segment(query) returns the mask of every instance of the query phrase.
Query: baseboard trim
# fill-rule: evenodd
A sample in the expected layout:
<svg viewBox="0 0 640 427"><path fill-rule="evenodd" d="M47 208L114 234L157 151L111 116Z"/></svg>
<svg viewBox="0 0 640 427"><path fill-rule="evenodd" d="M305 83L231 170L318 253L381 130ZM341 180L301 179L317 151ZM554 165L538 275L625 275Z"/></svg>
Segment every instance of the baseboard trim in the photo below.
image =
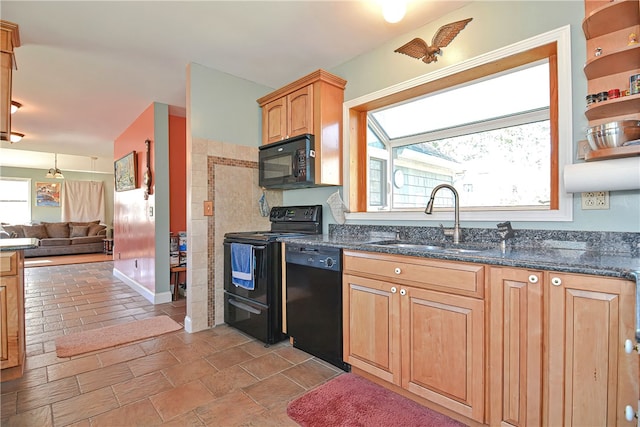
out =
<svg viewBox="0 0 640 427"><path fill-rule="evenodd" d="M137 292L146 299L153 304L159 304L168 303L172 301L172 293L168 291L159 293L154 293L136 281L127 276L116 268L113 268L113 275Z"/></svg>

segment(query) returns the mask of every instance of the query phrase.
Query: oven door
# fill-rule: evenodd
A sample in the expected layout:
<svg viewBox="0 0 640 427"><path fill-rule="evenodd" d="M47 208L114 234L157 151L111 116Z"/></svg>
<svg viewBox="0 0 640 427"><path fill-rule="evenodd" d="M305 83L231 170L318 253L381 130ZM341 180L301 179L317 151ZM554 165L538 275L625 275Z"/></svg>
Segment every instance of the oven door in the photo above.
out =
<svg viewBox="0 0 640 427"><path fill-rule="evenodd" d="M275 243L263 242L259 243L254 243L237 240L231 241L225 240L224 245L224 289L227 293L241 297L267 306L271 304L271 294L274 292L269 290L275 285L272 271L275 269L281 271L279 259L279 254L274 254L274 246L279 246ZM254 289L250 290L236 286L232 282L231 259L231 243L236 243L251 244L253 248L254 258L254 269L253 273L254 281Z"/></svg>
<svg viewBox="0 0 640 427"><path fill-rule="evenodd" d="M272 328L269 310L268 307L225 292L224 295L224 315L225 323L246 333L268 344L275 342L275 337Z"/></svg>

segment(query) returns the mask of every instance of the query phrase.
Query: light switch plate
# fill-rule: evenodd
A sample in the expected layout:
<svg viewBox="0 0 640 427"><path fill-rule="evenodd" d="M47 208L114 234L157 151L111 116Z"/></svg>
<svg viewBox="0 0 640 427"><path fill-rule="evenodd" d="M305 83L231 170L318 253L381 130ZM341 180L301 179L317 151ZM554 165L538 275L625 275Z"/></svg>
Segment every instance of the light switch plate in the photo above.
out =
<svg viewBox="0 0 640 427"><path fill-rule="evenodd" d="M211 201L204 201L204 216L212 216L213 214L213 202Z"/></svg>
<svg viewBox="0 0 640 427"><path fill-rule="evenodd" d="M591 149L587 140L582 140L577 142L577 153L576 155L577 159L584 160L586 157L586 153L587 153L592 150Z"/></svg>

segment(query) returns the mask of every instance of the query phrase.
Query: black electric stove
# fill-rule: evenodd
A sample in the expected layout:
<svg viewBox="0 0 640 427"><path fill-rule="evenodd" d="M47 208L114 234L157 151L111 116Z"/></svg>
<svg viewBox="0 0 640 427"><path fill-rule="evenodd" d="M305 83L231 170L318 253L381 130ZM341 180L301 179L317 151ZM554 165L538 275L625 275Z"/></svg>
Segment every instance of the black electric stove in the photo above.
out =
<svg viewBox="0 0 640 427"><path fill-rule="evenodd" d="M270 212L271 230L261 231L230 232L225 234L224 245L224 318L226 323L268 344L272 344L283 340L286 336L282 331L282 253L279 239L283 238L322 233L322 205L306 206L273 207ZM244 246L246 250L250 250L253 266L251 270L252 283L250 287L235 285L232 277L232 248L238 248L237 244Z"/></svg>

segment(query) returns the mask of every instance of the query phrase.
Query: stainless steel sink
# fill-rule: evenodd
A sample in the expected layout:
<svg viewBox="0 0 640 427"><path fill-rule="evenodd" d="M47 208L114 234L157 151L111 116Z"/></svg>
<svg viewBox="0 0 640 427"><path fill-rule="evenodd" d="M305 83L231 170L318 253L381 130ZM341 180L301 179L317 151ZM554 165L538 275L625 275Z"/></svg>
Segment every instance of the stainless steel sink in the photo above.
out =
<svg viewBox="0 0 640 427"><path fill-rule="evenodd" d="M449 247L424 243L401 242L397 241L381 241L371 243L371 245L391 248L406 249L420 251L426 251L448 253L456 253L465 254L482 252L482 249L476 249L456 247Z"/></svg>
<svg viewBox="0 0 640 427"><path fill-rule="evenodd" d="M410 243L404 243L394 242L392 243L377 243L374 245L397 248L408 249L420 250L429 251L441 251L445 249L444 247L440 246L430 245L426 244Z"/></svg>
<svg viewBox="0 0 640 427"><path fill-rule="evenodd" d="M481 252L484 250L478 249L456 248L445 248L444 247L443 252L458 253L476 253Z"/></svg>

